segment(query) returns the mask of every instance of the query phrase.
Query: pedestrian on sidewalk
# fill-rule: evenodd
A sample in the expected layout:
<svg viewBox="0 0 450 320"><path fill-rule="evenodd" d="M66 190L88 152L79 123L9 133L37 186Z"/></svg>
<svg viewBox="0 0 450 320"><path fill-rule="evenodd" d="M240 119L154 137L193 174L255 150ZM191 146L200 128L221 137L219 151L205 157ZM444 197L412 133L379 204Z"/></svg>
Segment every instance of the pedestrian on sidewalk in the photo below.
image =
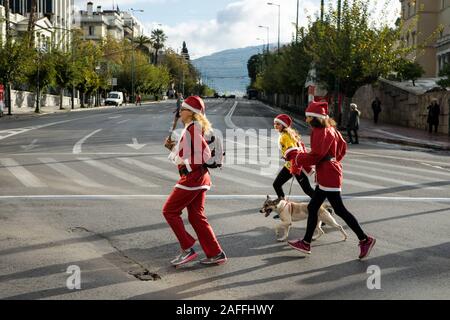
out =
<svg viewBox="0 0 450 320"><path fill-rule="evenodd" d="M314 189L312 188L307 175L312 175L314 172L311 166L299 166L293 165L288 161L286 161L273 183L273 187L279 199L285 199L285 195L282 186L294 176L302 189L311 199L314 193ZM281 114L274 118L274 128L280 133L278 144L283 157L285 156L286 152L294 149L300 152L307 152L304 144L301 140L301 136L296 130L291 127L292 123L292 119L289 115Z"/></svg>
<svg viewBox="0 0 450 320"><path fill-rule="evenodd" d="M180 117L180 111L183 101L183 96L181 92L178 92L177 94L176 109L173 113L175 113L172 127L170 131L172 133L175 129L178 121Z"/></svg>
<svg viewBox="0 0 450 320"><path fill-rule="evenodd" d="M311 140L311 151L307 154L293 149L290 151L286 152L285 158L289 161L298 166L316 166L317 187L311 200L308 206L308 212L307 229L303 240L292 240L287 242L291 247L304 253L311 254L311 241L318 222L318 210L325 200L328 199L336 214L341 217L357 236L359 240L360 251L359 260L368 256L376 241L375 239L365 234L355 217L346 209L343 203L341 195L341 188L343 180L342 167L341 162L345 155L347 146L345 141L342 136L336 128L336 122L328 116L328 102L312 102L306 110L307 122L312 127Z"/></svg>
<svg viewBox="0 0 450 320"><path fill-rule="evenodd" d="M355 144L359 144L358 135L357 131L359 130L360 118L359 120L361 112L358 109L356 104L351 102L350 107L350 112L348 121L347 126L347 131L349 139L349 143ZM352 133L353 131L355 138L355 140L353 140Z"/></svg>
<svg viewBox="0 0 450 320"><path fill-rule="evenodd" d="M169 157L178 167L180 178L165 203L162 210L164 216L180 243L181 253L171 261L172 265L177 266L187 263L196 259L198 255L193 248L196 241L186 230L181 215L183 209L187 208L188 219L195 232L206 257L199 262L206 265L215 265L225 263L227 258L218 242L213 230L208 221L204 211L206 195L206 191L210 189L211 184L209 172L205 165L206 161L211 157L211 152L203 135L211 130L211 125L204 114L205 108L203 100L196 96L191 96L184 101L180 110L180 118L185 127L176 145L168 137L165 142L165 147L172 151Z"/></svg>
<svg viewBox="0 0 450 320"><path fill-rule="evenodd" d="M136 98L136 105L141 105L141 96L139 93Z"/></svg>
<svg viewBox="0 0 450 320"><path fill-rule="evenodd" d="M381 102L377 96L374 101L372 103L372 108L374 115L374 123L377 124L378 122L379 114L380 114L382 110L381 109Z"/></svg>
<svg viewBox="0 0 450 320"><path fill-rule="evenodd" d="M427 107L428 113L427 121L429 129L429 133L432 133L433 125L434 127L434 132L437 133L439 124L440 108L438 101L435 97L431 104Z"/></svg>

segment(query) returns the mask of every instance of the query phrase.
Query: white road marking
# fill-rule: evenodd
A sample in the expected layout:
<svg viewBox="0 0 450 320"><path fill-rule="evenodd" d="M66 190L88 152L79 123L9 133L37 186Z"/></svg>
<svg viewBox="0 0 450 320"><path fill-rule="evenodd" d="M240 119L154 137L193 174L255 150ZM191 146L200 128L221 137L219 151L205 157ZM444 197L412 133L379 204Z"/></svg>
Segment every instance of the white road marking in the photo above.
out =
<svg viewBox="0 0 450 320"><path fill-rule="evenodd" d="M105 186L93 181L87 177L71 168L51 158L39 158L39 160L56 171L69 179L74 182L82 186L87 187L91 187L100 188Z"/></svg>
<svg viewBox="0 0 450 320"><path fill-rule="evenodd" d="M39 180L38 178L26 169L13 159L9 158L0 158L0 163L26 187L46 187L47 185Z"/></svg>
<svg viewBox="0 0 450 320"><path fill-rule="evenodd" d="M426 160L420 159L422 160L417 160L409 158L392 156L382 155L377 154L373 153L367 153L361 152L349 151L346 153L350 154L367 156L373 158L380 158L397 160L404 161L420 163L422 163L425 161L428 163L430 163L438 165L444 165L442 166L448 165L448 162L441 162L430 160Z"/></svg>
<svg viewBox="0 0 450 320"><path fill-rule="evenodd" d="M111 200L134 199L150 199L163 200L167 199L168 194L161 195L155 194L104 195L75 195L9 195L0 196L0 200L12 200L16 199L23 200ZM358 196L343 196L343 199L350 201L373 201L378 202L382 201L403 202L415 202L450 203L450 198L406 197L388 197L370 196L366 197ZM266 199L266 194L256 195L249 194L245 195L219 195L207 195L207 199L212 200L262 200ZM290 200L301 201L309 201L309 197L305 196L290 196ZM271 198L277 198L273 194Z"/></svg>
<svg viewBox="0 0 450 320"><path fill-rule="evenodd" d="M231 119L232 115L233 114L238 104L237 100L232 107L229 112L225 117L225 122L228 127L234 129L238 129L238 127L233 123Z"/></svg>
<svg viewBox="0 0 450 320"><path fill-rule="evenodd" d="M137 138L133 137L132 140L132 144L126 144L127 146L132 148L136 150L139 150L145 146L147 144L139 144Z"/></svg>
<svg viewBox="0 0 450 320"><path fill-rule="evenodd" d="M163 169L159 167L151 165L135 159L131 158L118 158L118 160L120 160L124 162L133 166L135 166L150 172L157 175L162 176L171 180L177 181L180 177L179 176L175 171L171 171Z"/></svg>
<svg viewBox="0 0 450 320"><path fill-rule="evenodd" d="M118 124L122 124L131 120L132 119L125 119L127 120L122 120L116 123Z"/></svg>
<svg viewBox="0 0 450 320"><path fill-rule="evenodd" d="M74 145L73 150L73 154L80 154L82 151L82 144L88 139L92 136L101 131L102 131L102 129L98 129L86 136L81 139Z"/></svg>
<svg viewBox="0 0 450 320"><path fill-rule="evenodd" d="M117 119L122 117L122 115L118 115L120 116L113 116L107 118L109 119Z"/></svg>
<svg viewBox="0 0 450 320"><path fill-rule="evenodd" d="M157 186L140 178L130 174L126 173L104 163L99 161L88 158L78 158L79 160L84 162L92 166L108 173L109 174L118 178L139 186L142 187L157 187Z"/></svg>

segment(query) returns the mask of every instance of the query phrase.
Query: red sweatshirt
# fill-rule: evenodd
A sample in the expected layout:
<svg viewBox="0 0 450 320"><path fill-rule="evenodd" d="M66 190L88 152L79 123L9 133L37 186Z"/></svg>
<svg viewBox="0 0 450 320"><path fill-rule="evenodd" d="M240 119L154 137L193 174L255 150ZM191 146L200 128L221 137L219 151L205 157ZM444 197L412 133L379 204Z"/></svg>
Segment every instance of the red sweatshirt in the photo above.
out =
<svg viewBox="0 0 450 320"><path fill-rule="evenodd" d="M169 156L170 160L177 165L181 176L175 187L186 190L195 190L204 189L209 190L211 185L210 176L207 168L203 168L203 164L211 157L211 152L206 141L205 140L201 128L192 121L190 124L186 125L177 144Z"/></svg>
<svg viewBox="0 0 450 320"><path fill-rule="evenodd" d="M313 128L311 135L311 151L308 153L302 153L293 150L292 152L286 153L286 158L292 161L298 166L316 166L316 180L319 186L319 188L325 191L341 191L342 181L343 181L342 166L340 162L343 158L345 156L347 145L341 134L333 127L329 127L327 128Z"/></svg>

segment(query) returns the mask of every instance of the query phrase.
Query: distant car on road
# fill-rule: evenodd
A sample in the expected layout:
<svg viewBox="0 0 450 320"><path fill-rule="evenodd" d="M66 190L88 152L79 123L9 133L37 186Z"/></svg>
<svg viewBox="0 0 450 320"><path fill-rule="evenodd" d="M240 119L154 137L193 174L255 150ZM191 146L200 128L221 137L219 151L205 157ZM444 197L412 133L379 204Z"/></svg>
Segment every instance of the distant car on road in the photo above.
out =
<svg viewBox="0 0 450 320"><path fill-rule="evenodd" d="M123 95L123 93L121 92L111 91L113 92L109 92L107 97L105 101L105 105L113 105L118 106L122 105L124 100Z"/></svg>

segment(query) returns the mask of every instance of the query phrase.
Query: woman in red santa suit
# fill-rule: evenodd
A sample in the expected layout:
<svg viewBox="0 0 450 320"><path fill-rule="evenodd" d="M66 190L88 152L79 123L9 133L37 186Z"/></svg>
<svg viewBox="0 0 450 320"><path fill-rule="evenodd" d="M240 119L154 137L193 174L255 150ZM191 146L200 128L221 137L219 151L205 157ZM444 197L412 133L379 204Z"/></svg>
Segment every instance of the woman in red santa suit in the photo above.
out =
<svg viewBox="0 0 450 320"><path fill-rule="evenodd" d="M308 206L308 217L306 234L302 240L292 240L287 242L291 247L304 253L310 254L311 250L310 243L318 222L318 211L323 202L328 199L336 214L341 217L357 236L359 240L360 251L359 260L368 256L376 241L375 239L365 234L355 217L346 209L343 203L341 195L341 188L343 180L341 161L345 155L347 146L345 141L340 133L336 128L336 122L328 117L328 106L327 102L312 102L306 110L306 120L312 128L311 139L311 151L308 153L303 153L296 150L291 150L285 154L285 158L297 166L316 166L316 174L317 186L313 196Z"/></svg>
<svg viewBox="0 0 450 320"><path fill-rule="evenodd" d="M166 147L172 151L169 157L177 166L180 174L180 178L165 203L162 211L165 218L175 234L181 246L181 253L171 261L171 265L178 266L196 259L198 255L193 248L196 240L186 230L181 217L182 211L186 207L188 214L188 219L196 234L206 257L199 262L203 264L214 265L225 263L227 258L217 240L212 228L208 222L204 210L206 191L210 189L211 182L208 170L203 164L212 156L208 145L203 136L211 129L211 125L204 114L205 107L202 99L197 96L191 96L184 100L180 110L180 117L185 127L176 145L171 144L170 139L166 140Z"/></svg>

